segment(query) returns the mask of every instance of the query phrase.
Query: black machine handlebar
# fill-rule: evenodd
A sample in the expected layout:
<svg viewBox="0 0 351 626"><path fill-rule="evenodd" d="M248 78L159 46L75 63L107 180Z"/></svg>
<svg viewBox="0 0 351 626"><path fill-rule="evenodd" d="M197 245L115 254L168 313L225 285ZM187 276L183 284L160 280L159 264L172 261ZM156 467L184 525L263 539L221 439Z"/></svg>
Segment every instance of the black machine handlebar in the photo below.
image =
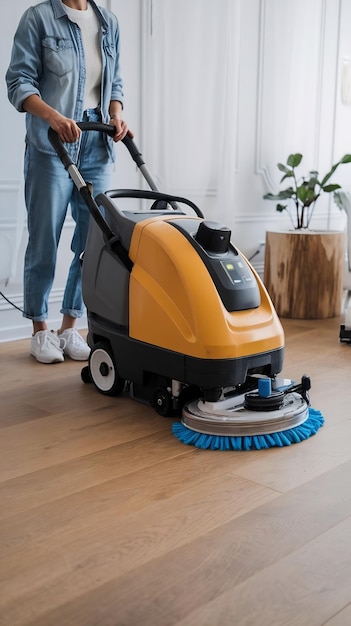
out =
<svg viewBox="0 0 351 626"><path fill-rule="evenodd" d="M57 132L51 127L48 130L48 138L66 169L72 166L78 171L59 136ZM142 154L134 142L132 134L130 131L122 140L128 150L132 158L145 176L143 167L145 164ZM183 202L193 209L196 214L202 218L204 217L202 212L194 203L189 200L179 197L158 193L158 190L153 189L154 193L154 199L163 199L175 208L177 202ZM77 126L83 131L96 131L103 132L111 136L115 134L116 130L114 125L110 125L99 122L77 122ZM144 194L140 191L136 190L128 190L128 196L126 196L127 190L116 190L114 196L110 192L110 197L129 197L145 198L151 196Z"/></svg>
<svg viewBox="0 0 351 626"><path fill-rule="evenodd" d="M100 211L95 199L92 196L89 186L82 177L76 165L72 160L58 134L51 126L48 130L48 137L51 144L65 167L69 172L86 203L92 215L109 241L116 242L116 233L113 232ZM149 192L138 190L124 190L115 190L107 193L111 198L122 197L133 197L143 199L152 199L168 203L175 208L177 202L183 202L193 209L198 216L203 218L203 214L195 204L184 198L173 196L156 191ZM133 140L132 134L129 132L122 140L129 152L131 156L144 175L145 165L142 155ZM116 130L115 126L101 123L102 122L77 122L77 126L83 131L96 131L103 132L111 136L115 134Z"/></svg>
<svg viewBox="0 0 351 626"><path fill-rule="evenodd" d="M51 126L48 131L48 136L49 140L66 168L73 164L73 163L65 147L58 134ZM106 124L99 122L77 122L77 126L83 131L96 131L103 132L111 136L115 134L116 130L115 126ZM129 131L122 141L127 148L131 156L137 165L139 167L145 164L142 155L133 140L131 133Z"/></svg>

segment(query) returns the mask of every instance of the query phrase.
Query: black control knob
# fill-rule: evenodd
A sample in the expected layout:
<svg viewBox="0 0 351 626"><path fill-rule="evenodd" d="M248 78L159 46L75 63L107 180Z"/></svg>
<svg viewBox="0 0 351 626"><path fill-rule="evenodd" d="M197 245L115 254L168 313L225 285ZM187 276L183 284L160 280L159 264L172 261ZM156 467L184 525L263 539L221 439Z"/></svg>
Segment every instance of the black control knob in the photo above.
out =
<svg viewBox="0 0 351 626"><path fill-rule="evenodd" d="M230 229L226 226L210 221L203 220L200 224L195 239L206 251L216 253L224 253L228 251L230 241L231 233Z"/></svg>

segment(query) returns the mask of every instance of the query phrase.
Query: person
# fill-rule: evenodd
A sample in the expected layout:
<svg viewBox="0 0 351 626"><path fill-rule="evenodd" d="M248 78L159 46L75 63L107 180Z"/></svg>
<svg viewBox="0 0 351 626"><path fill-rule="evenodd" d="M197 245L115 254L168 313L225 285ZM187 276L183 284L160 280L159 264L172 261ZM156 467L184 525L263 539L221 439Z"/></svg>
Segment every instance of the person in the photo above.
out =
<svg viewBox="0 0 351 626"><path fill-rule="evenodd" d="M96 5L95 0L45 0L25 10L20 20L14 38L10 62L6 74L6 81L9 101L20 112L26 112L26 129L24 163L25 201L27 210L28 240L24 263L24 317L32 320L31 354L41 363L63 362L65 354L74 360L88 360L90 348L75 328L76 321L84 312L81 283L81 267L80 258L85 246L88 231L89 211L48 139L48 130L50 126L56 131L85 180L93 184L94 196L108 189L115 155L113 142L122 140L129 130L123 118L123 82L120 70L120 36L118 18L110 11ZM57 332L47 330L48 302L54 279L59 240L69 205L75 223L71 246L73 257L69 270L62 303L62 323ZM95 131L81 133L76 121L100 121L116 126L113 138Z"/></svg>

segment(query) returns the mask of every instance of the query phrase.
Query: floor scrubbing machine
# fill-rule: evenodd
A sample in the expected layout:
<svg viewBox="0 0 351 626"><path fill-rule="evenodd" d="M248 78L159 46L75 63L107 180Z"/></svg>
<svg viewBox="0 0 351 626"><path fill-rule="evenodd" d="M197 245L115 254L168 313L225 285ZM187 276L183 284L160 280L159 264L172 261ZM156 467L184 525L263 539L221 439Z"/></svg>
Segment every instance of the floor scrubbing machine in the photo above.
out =
<svg viewBox="0 0 351 626"><path fill-rule="evenodd" d="M88 318L88 341L91 351L88 365L82 371L83 382L92 382L101 393L108 395L127 393L133 398L152 405L159 415L182 417L172 430L183 442L205 447L244 447L265 447L284 444L266 443L273 433L295 432L290 443L301 439L296 430L310 421L309 396L310 380L305 375L298 384L280 378L283 364L284 344L283 330L265 287L247 260L231 242L231 233L228 227L205 219L200 209L188 199L160 192L146 167L142 156L129 134L123 142L149 185L151 190L120 189L109 191L94 198L89 183L85 182L53 129L49 129L49 138L89 208L92 217L85 251L82 257L82 290ZM114 127L93 122L80 122L82 131L99 131L113 135ZM142 210L123 207L131 200L143 204Z"/></svg>

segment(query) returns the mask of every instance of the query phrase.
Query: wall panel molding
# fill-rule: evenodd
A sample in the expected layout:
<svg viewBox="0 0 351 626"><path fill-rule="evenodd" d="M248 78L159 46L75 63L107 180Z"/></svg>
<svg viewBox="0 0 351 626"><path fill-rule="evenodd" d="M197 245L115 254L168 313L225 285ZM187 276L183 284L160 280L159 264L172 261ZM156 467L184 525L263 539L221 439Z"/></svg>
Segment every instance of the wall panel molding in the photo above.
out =
<svg viewBox="0 0 351 626"><path fill-rule="evenodd" d="M292 137L289 141L289 133L282 139L279 135L279 125L284 124L284 118L287 125L292 122L287 113L288 106L293 107L288 99L293 97L294 89L287 93L279 93L279 83L286 84L284 64L289 72L289 55L293 53L287 40L286 46L277 48L276 54L272 54L271 45L278 33L274 29L276 13L279 8L279 0L261 0L259 18L259 44L257 86L257 114L255 152L255 173L262 177L265 188L273 193L277 188L276 160L273 155L280 154L279 160L283 161L294 148ZM314 102L313 112L308 121L308 126L313 146L310 152L315 164L319 162L322 121L322 105L323 83L325 79L325 56L328 49L327 34L327 8L328 0L318 0L314 6L319 6L319 29L315 31L313 40L311 30L311 40L304 42L301 36L300 48L305 50L305 61L302 53L299 60L292 58L290 70L295 73L290 76L295 86L296 98L300 97L299 89L308 82L307 77L309 70L308 62L310 53L308 45L315 46L316 63L313 68L314 86L311 80L310 91L305 94L306 102ZM286 3L283 8L290 11L294 10L301 16L301 8L298 3ZM316 14L311 23L316 22ZM297 78L301 75L301 85ZM275 60L275 65L273 66L272 56ZM272 114L272 102L275 106ZM305 120L301 119L301 128ZM304 134L301 130L301 141ZM308 15L303 18L308 21ZM303 144L300 150L304 150Z"/></svg>

